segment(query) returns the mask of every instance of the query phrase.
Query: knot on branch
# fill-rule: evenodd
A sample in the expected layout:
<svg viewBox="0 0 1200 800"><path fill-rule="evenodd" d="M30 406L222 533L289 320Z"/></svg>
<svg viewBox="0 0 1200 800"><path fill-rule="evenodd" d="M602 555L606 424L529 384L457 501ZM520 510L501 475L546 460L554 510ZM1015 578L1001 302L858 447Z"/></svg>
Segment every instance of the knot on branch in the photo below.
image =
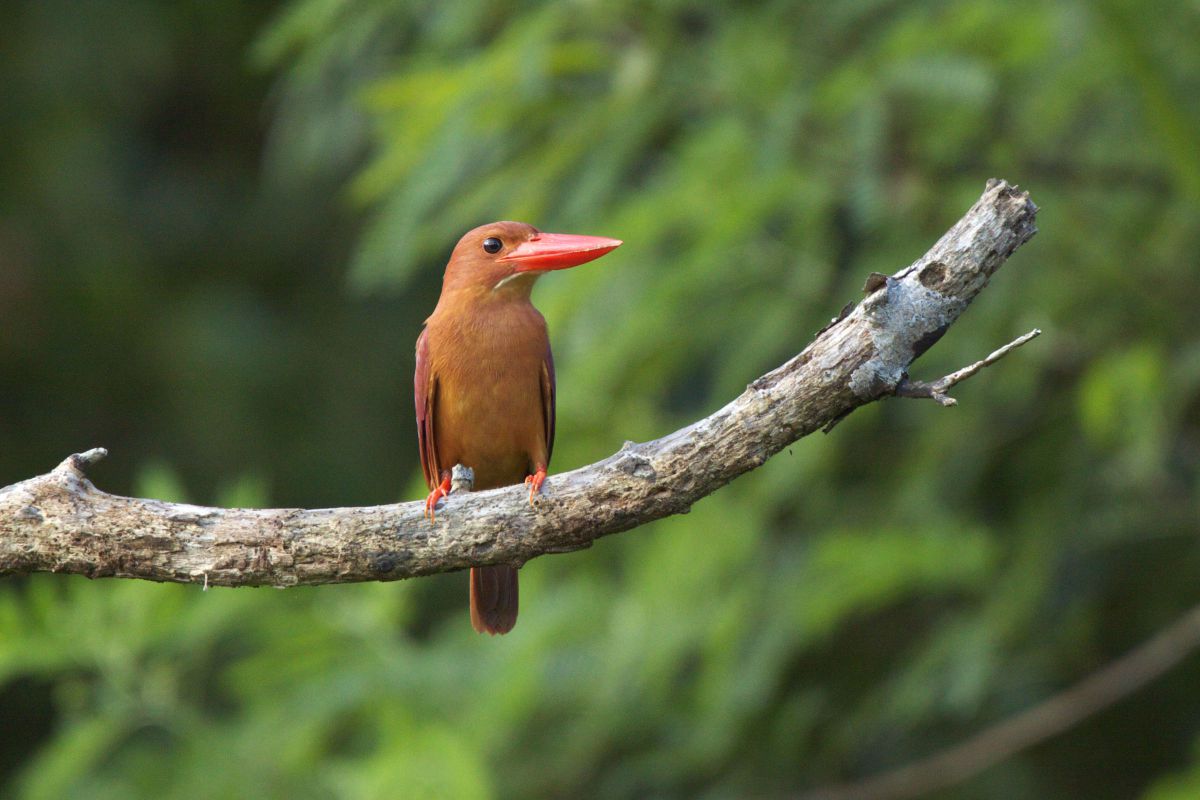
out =
<svg viewBox="0 0 1200 800"><path fill-rule="evenodd" d="M625 447L620 452L614 465L616 469L629 476L652 482L657 479L657 472L654 468L649 458L631 448L627 442Z"/></svg>

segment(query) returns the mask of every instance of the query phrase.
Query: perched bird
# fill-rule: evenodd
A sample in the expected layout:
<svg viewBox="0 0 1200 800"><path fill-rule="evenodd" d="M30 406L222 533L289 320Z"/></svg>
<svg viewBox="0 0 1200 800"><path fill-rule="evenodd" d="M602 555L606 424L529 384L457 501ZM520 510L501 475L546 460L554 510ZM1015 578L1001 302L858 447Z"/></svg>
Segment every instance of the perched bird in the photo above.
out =
<svg viewBox="0 0 1200 800"><path fill-rule="evenodd" d="M433 519L438 501L450 492L452 466L458 463L474 469L476 491L526 482L531 505L546 476L555 432L555 373L545 320L529 299L535 281L545 272L579 265L600 257L622 244L620 240L590 236L544 233L523 222L496 222L469 231L457 244L446 267L440 299L417 341L414 397L422 468L430 489L425 512ZM470 569L470 612L472 625L477 632L506 633L514 627L518 610L518 579L515 565L480 566Z"/></svg>

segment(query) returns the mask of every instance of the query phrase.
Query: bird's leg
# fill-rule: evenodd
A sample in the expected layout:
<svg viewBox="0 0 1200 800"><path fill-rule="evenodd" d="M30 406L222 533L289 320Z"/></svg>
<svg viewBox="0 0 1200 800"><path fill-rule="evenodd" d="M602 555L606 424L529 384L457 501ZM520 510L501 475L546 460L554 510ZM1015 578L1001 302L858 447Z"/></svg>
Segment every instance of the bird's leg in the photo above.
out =
<svg viewBox="0 0 1200 800"><path fill-rule="evenodd" d="M546 466L543 464L538 464L533 475L526 476L525 483L530 486L529 501L532 507L535 495L539 493L542 486L547 476Z"/></svg>
<svg viewBox="0 0 1200 800"><path fill-rule="evenodd" d="M433 489L426 498L425 505L425 515L429 518L431 522L435 522L435 509L438 502L442 497L446 497L450 493L451 485L451 471L445 469L441 474L442 479L440 484Z"/></svg>

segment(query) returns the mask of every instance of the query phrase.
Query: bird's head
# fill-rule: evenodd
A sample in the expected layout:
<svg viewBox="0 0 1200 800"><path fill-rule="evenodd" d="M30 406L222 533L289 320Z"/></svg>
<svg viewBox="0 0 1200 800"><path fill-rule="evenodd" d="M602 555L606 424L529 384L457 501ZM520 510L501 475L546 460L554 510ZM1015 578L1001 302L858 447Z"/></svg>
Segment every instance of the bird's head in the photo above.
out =
<svg viewBox="0 0 1200 800"><path fill-rule="evenodd" d="M492 292L505 290L528 296L537 277L546 272L576 266L598 258L622 244L620 240L602 237L568 234L544 233L526 223L503 221L481 226L470 231L462 237L454 249L445 272L443 290L464 288L485 289Z"/></svg>

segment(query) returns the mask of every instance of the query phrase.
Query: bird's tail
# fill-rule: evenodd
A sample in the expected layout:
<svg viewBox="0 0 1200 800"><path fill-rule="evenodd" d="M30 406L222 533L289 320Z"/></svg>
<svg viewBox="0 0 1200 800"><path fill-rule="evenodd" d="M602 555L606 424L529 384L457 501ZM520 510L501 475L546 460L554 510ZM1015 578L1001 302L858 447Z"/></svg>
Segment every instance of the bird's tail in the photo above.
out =
<svg viewBox="0 0 1200 800"><path fill-rule="evenodd" d="M479 633L502 634L511 631L515 624L518 612L518 572L516 566L506 565L470 568L470 615L473 628Z"/></svg>

